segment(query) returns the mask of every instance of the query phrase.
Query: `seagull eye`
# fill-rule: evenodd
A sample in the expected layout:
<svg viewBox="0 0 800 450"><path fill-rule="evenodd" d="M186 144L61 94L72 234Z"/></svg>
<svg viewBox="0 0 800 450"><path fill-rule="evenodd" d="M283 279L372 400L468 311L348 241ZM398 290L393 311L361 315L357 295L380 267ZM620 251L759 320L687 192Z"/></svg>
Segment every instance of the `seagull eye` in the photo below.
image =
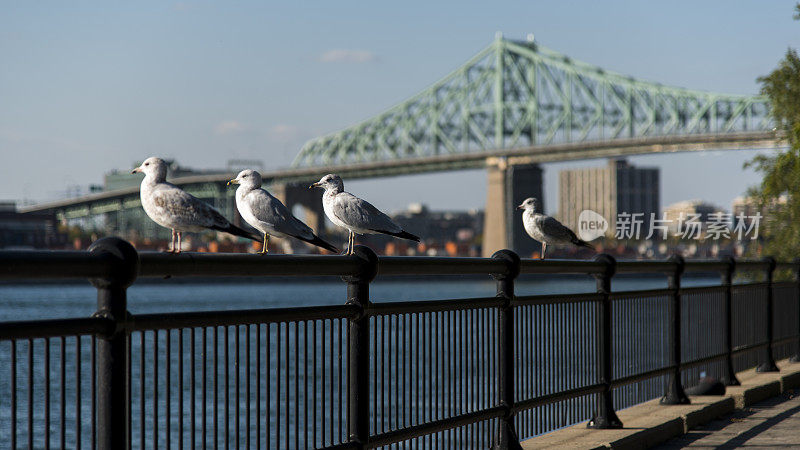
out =
<svg viewBox="0 0 800 450"><path fill-rule="evenodd" d="M145 163L145 166L149 166L149 163Z"/></svg>

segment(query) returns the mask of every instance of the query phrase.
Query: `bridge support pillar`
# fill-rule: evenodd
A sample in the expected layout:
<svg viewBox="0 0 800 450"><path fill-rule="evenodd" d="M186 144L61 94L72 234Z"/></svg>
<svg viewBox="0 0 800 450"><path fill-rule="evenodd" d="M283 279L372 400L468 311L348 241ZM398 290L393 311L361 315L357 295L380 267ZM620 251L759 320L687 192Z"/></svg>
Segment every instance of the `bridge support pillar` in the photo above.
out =
<svg viewBox="0 0 800 450"><path fill-rule="evenodd" d="M298 204L302 206L305 216L297 217L311 227L317 235L324 233L325 229L325 218L321 196L322 192L317 189L312 190L308 188L309 183L275 184L268 188L271 193L285 204L290 211Z"/></svg>
<svg viewBox="0 0 800 450"><path fill-rule="evenodd" d="M544 201L543 197L542 168L537 164L514 164L506 158L489 158L487 162L488 175L487 184L487 197L484 218L484 230L482 252L482 257L489 257L498 250L506 248L511 249L523 257L530 257L532 253L541 251L541 245L529 237L522 226L521 211L516 211L516 206L529 197L536 197L543 209Z"/></svg>

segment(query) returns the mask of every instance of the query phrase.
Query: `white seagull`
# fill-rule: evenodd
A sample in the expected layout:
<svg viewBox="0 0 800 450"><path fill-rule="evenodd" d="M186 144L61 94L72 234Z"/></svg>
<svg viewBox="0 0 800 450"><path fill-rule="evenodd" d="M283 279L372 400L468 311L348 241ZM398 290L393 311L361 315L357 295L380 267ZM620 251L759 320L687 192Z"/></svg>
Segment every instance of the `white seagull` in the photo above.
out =
<svg viewBox="0 0 800 450"><path fill-rule="evenodd" d="M195 197L173 184L166 182L167 164L162 159L155 157L149 157L140 166L132 170L131 173L144 173L145 177L141 183L140 194L142 206L147 215L156 223L172 230L172 240L169 252L180 253L181 237L182 232L200 232L208 229L226 232L233 235L244 237L260 242L261 239L232 224L220 213L207 203Z"/></svg>
<svg viewBox="0 0 800 450"><path fill-rule="evenodd" d="M348 248L346 254L353 254L353 250L355 234L385 234L419 242L420 238L405 231L385 214L366 201L344 191L343 181L338 175L328 174L321 178L319 182L314 183L308 188L321 187L325 189L322 200L326 216L336 225L349 230Z"/></svg>
<svg viewBox="0 0 800 450"><path fill-rule="evenodd" d="M235 197L238 210L244 220L263 234L263 245L261 253L266 253L270 236L285 237L289 236L336 253L340 252L337 248L315 235L310 227L292 215L286 206L264 189L261 188L262 178L259 172L247 169L240 172L235 179L230 180L227 184L238 184Z"/></svg>
<svg viewBox="0 0 800 450"><path fill-rule="evenodd" d="M534 239L542 243L542 252L541 259L545 259L545 255L547 244L558 245L568 245L570 244L589 248L594 250L594 247L588 243L578 238L574 232L552 217L542 214L536 212L537 202L536 198L528 198L516 208L524 210L522 217L524 227L527 233Z"/></svg>

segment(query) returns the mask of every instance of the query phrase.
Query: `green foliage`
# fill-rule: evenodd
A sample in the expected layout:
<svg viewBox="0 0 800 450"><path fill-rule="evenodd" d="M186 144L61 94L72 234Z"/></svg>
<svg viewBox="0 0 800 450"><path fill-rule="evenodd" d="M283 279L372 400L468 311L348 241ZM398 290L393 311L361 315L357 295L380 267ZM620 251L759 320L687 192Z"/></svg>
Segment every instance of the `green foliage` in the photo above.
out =
<svg viewBox="0 0 800 450"><path fill-rule="evenodd" d="M800 58L795 50L790 48L775 70L768 75L758 79L762 86L761 93L769 98L771 116L777 129L783 132L789 148L777 154L763 155L757 156L744 165L752 168L763 174L762 183L749 191L764 211L765 219L762 223L760 232L764 239L764 247L761 253L773 255L781 259L790 259L800 256ZM800 20L800 2L795 6L795 18Z"/></svg>

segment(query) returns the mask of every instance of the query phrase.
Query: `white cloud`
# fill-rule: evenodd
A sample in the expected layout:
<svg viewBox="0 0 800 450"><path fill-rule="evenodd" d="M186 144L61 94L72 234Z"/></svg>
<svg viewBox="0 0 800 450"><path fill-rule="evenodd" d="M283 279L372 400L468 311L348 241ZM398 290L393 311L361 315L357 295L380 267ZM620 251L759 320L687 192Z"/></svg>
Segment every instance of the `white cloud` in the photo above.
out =
<svg viewBox="0 0 800 450"><path fill-rule="evenodd" d="M366 50L348 49L333 49L326 52L320 56L319 61L326 63L335 63L339 62L348 63L364 63L377 61L378 57L372 52Z"/></svg>
<svg viewBox="0 0 800 450"><path fill-rule="evenodd" d="M214 128L215 134L222 135L238 133L245 131L247 128L245 125L235 120L226 120L217 124Z"/></svg>
<svg viewBox="0 0 800 450"><path fill-rule="evenodd" d="M267 133L269 138L275 142L284 143L292 142L303 138L307 133L301 129L293 125L283 124L279 124L270 128Z"/></svg>

